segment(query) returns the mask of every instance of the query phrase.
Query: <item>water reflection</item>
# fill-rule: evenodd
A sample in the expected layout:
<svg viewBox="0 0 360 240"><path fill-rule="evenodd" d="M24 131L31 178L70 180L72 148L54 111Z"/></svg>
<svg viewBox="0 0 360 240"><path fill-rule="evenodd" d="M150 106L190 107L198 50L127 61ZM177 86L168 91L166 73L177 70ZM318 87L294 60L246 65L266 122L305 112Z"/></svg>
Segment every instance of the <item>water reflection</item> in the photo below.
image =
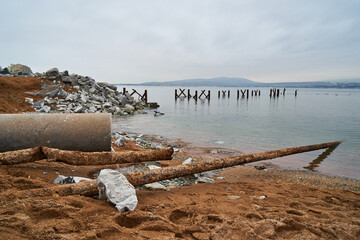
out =
<svg viewBox="0 0 360 240"><path fill-rule="evenodd" d="M334 146L329 148L321 154L307 166L302 168L307 169L313 171L317 168L318 168L322 161L326 159L338 146L339 145Z"/></svg>

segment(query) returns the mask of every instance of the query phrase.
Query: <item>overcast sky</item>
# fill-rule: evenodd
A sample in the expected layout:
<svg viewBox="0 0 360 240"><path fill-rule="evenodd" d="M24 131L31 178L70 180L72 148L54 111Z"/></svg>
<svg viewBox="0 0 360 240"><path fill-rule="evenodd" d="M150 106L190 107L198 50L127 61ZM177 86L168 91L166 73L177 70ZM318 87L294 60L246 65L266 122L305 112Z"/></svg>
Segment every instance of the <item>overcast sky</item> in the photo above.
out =
<svg viewBox="0 0 360 240"><path fill-rule="evenodd" d="M239 0L164 0L160 1L148 0L111 1L49 0L0 0L0 66L4 67L14 63L21 63L29 66L35 72L43 72L55 66L61 71L67 69L71 73L91 76L98 81L106 81L112 83L139 83L149 81L167 81L191 78L208 78L221 76L241 77L263 82L309 81L360 77L360 0L337 1L327 0L294 1L286 0L243 1Z"/></svg>

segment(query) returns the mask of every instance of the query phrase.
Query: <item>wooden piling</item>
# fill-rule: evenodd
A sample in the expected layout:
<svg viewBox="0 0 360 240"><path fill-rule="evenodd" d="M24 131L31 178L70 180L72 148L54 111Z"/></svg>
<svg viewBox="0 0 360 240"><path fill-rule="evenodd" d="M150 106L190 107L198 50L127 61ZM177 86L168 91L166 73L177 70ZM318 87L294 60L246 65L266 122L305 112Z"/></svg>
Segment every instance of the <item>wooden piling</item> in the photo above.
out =
<svg viewBox="0 0 360 240"><path fill-rule="evenodd" d="M277 97L279 97L280 91L280 89L277 89Z"/></svg>
<svg viewBox="0 0 360 240"><path fill-rule="evenodd" d="M208 90L208 94L207 97L210 101L210 90Z"/></svg>
<svg viewBox="0 0 360 240"><path fill-rule="evenodd" d="M145 102L146 105L148 102L148 97L147 90L144 90L143 99Z"/></svg>
<svg viewBox="0 0 360 240"><path fill-rule="evenodd" d="M242 98L245 98L246 90L245 88L245 90L241 90Z"/></svg>
<svg viewBox="0 0 360 240"><path fill-rule="evenodd" d="M247 91L247 98L249 98L249 89L245 90Z"/></svg>
<svg viewBox="0 0 360 240"><path fill-rule="evenodd" d="M178 89L175 89L175 99L176 101L178 97L177 90Z"/></svg>
<svg viewBox="0 0 360 240"><path fill-rule="evenodd" d="M237 99L239 99L239 95L240 93L239 89L237 89Z"/></svg>
<svg viewBox="0 0 360 240"><path fill-rule="evenodd" d="M126 92L126 88L124 86L123 90L123 94L124 96Z"/></svg>
<svg viewBox="0 0 360 240"><path fill-rule="evenodd" d="M220 89L218 92L218 98L220 98Z"/></svg>
<svg viewBox="0 0 360 240"><path fill-rule="evenodd" d="M228 98L230 98L230 90L228 90Z"/></svg>

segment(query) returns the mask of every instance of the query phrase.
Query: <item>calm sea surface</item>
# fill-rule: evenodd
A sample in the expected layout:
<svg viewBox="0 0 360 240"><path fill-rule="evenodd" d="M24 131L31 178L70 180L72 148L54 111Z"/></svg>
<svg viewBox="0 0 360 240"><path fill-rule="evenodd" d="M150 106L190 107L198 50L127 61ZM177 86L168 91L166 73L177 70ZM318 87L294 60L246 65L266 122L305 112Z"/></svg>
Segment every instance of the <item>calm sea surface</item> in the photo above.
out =
<svg viewBox="0 0 360 240"><path fill-rule="evenodd" d="M206 89L211 91L211 100L179 99L175 101L174 94L175 87L151 87L135 86L136 90L140 92L147 88L149 102L157 102L160 106L159 111L166 115L154 117L154 110L148 110L149 114L115 118L113 122L113 130L152 134L158 134L173 139L181 139L201 146L222 147L234 149L249 153L341 140L345 141L326 158L320 156L323 150L275 159L269 161L287 169L303 169L307 167L322 173L360 179L360 89L299 89L297 97L293 96L295 89L287 89L285 96L281 95L277 98L269 98L269 88L260 88L261 95L237 100L236 93L236 88L220 88L216 87L190 88L192 93L196 90ZM231 90L230 98L218 98L218 90ZM132 86L125 86L130 90ZM124 86L118 86L120 90Z"/></svg>

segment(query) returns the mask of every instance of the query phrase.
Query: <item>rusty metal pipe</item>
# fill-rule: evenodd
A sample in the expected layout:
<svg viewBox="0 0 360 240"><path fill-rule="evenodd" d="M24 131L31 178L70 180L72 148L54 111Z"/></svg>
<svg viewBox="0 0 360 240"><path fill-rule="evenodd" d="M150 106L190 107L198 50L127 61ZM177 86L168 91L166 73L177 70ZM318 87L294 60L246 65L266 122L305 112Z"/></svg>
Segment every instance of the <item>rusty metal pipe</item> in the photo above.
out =
<svg viewBox="0 0 360 240"><path fill-rule="evenodd" d="M240 165L253 162L272 159L289 155L323 149L339 145L342 142L328 142L330 143L325 143L305 146L276 150L257 153L241 155L239 156L226 158L222 159L208 160L191 164L181 165L148 171L131 173L126 175L129 182L135 186L141 185L149 183L156 182L161 180L199 173L233 166Z"/></svg>
<svg viewBox="0 0 360 240"><path fill-rule="evenodd" d="M12 151L16 150L25 149L43 146L66 150L75 150L87 152L111 151L111 114L88 114L0 114L0 152Z"/></svg>
<svg viewBox="0 0 360 240"><path fill-rule="evenodd" d="M173 148L162 149L156 150L134 151L112 152L92 152L70 151L44 147L37 147L35 148L27 149L0 153L0 165L9 165L26 163L46 159L52 159L72 165L101 165L123 163L131 163L164 160L172 160Z"/></svg>
<svg viewBox="0 0 360 240"><path fill-rule="evenodd" d="M271 159L285 156L295 154L317 150L337 146L342 142L336 141L338 142L333 142L283 149L263 152L251 154L247 154L223 159L208 160L192 164L181 165L141 172L130 173L125 175L129 182L135 186L172 178L218 169L259 161ZM93 180L91 181L85 181L74 184L67 184L44 189L38 189L30 190L32 195L38 195L49 194L49 192L64 196L69 195L76 195L91 196L98 193L97 180Z"/></svg>
<svg viewBox="0 0 360 240"><path fill-rule="evenodd" d="M55 159L62 162L73 165L103 165L108 164L127 163L144 162L149 161L168 160L172 160L173 148L162 149L158 150L133 151L113 152L95 152L87 153L89 152L71 151L67 151L44 147L42 147L42 151L48 159Z"/></svg>

